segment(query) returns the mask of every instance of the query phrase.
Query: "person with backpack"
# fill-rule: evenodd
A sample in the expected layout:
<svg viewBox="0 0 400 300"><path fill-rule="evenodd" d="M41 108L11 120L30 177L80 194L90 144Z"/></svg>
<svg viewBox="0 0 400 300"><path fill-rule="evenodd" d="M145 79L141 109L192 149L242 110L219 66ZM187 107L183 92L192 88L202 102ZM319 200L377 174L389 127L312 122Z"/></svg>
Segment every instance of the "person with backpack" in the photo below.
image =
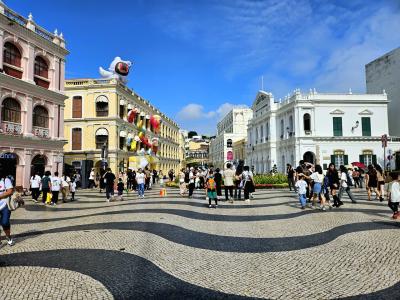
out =
<svg viewBox="0 0 400 300"><path fill-rule="evenodd" d="M37 203L38 202L38 198L40 194L40 190L41 179L37 170L32 177L31 175L30 182L30 187L32 195L32 198L33 202Z"/></svg>
<svg viewBox="0 0 400 300"><path fill-rule="evenodd" d="M213 172L211 169L205 182L206 190L209 203L209 208L213 207L212 206L211 204L213 199L215 202L215 208L219 207L218 206L217 194L216 189L216 184Z"/></svg>
<svg viewBox="0 0 400 300"><path fill-rule="evenodd" d="M340 202L342 202L341 200L344 192L346 192L350 199L351 199L352 203L357 203L354 198L353 194L351 193L350 186L352 186L354 185L352 180L346 167L342 165L340 167L341 174L340 181L340 188L338 197Z"/></svg>
<svg viewBox="0 0 400 300"><path fill-rule="evenodd" d="M0 178L0 223L5 233L7 241L8 246L13 246L15 243L11 237L10 223L11 211L8 206L7 203L13 194L14 193L14 189L11 178L5 177L7 178ZM1 237L0 239L0 244L1 242Z"/></svg>
<svg viewBox="0 0 400 300"><path fill-rule="evenodd" d="M51 174L50 171L46 171L44 175L41 180L42 199L43 204L45 204L47 199L47 195L50 191L51 187L51 177L50 179Z"/></svg>

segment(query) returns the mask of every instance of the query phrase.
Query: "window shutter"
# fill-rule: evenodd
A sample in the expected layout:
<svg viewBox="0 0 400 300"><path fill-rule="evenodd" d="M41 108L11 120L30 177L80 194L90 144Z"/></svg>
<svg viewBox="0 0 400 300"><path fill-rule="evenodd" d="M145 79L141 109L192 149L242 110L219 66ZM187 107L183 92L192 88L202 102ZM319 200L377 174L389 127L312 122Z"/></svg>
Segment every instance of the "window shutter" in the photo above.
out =
<svg viewBox="0 0 400 300"><path fill-rule="evenodd" d="M336 136L342 136L342 118L340 117L333 117L333 135Z"/></svg>
<svg viewBox="0 0 400 300"><path fill-rule="evenodd" d="M74 128L72 131L72 150L81 150L82 146L82 132L80 128Z"/></svg>
<svg viewBox="0 0 400 300"><path fill-rule="evenodd" d="M335 159L335 155L331 155L331 163L336 164Z"/></svg>
<svg viewBox="0 0 400 300"><path fill-rule="evenodd" d="M376 155L372 155L372 160L373 164L376 164L377 162L377 156Z"/></svg>
<svg viewBox="0 0 400 300"><path fill-rule="evenodd" d="M344 155L344 164L345 166L348 165L348 155Z"/></svg>
<svg viewBox="0 0 400 300"><path fill-rule="evenodd" d="M362 135L365 136L371 136L371 124L370 117L362 117Z"/></svg>
<svg viewBox="0 0 400 300"><path fill-rule="evenodd" d="M359 162L365 164L364 157L364 155L359 155Z"/></svg>
<svg viewBox="0 0 400 300"><path fill-rule="evenodd" d="M82 97L73 97L72 106L72 117L75 118L82 118Z"/></svg>

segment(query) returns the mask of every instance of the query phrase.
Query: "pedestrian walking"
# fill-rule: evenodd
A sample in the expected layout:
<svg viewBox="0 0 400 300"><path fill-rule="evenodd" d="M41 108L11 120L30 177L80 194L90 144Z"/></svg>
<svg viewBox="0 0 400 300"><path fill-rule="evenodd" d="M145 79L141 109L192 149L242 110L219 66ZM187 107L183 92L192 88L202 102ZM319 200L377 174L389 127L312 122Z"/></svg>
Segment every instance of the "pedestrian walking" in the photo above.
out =
<svg viewBox="0 0 400 300"><path fill-rule="evenodd" d="M216 189L216 184L213 171L210 171L208 175L208 177L205 182L206 189L207 193L207 197L209 202L209 208L213 207L212 206L211 204L213 199L215 202L215 208L219 207L218 206L218 201Z"/></svg>
<svg viewBox="0 0 400 300"><path fill-rule="evenodd" d="M183 168L179 174L180 190L180 195L182 196L186 195L187 189L186 190L185 175L185 169Z"/></svg>
<svg viewBox="0 0 400 300"><path fill-rule="evenodd" d="M106 201L109 202L110 200L110 199L114 198L114 185L116 177L115 176L112 172L110 168L109 167L103 177L105 182L106 196Z"/></svg>
<svg viewBox="0 0 400 300"><path fill-rule="evenodd" d="M394 219L398 219L400 217L399 212L400 193L400 189L399 174L395 173L391 173L391 177L393 180L389 185L388 205L393 212L392 218Z"/></svg>
<svg viewBox="0 0 400 300"><path fill-rule="evenodd" d="M89 189L93 189L93 187L96 187L95 180L95 170L96 169L92 168L90 173L89 176L89 182L88 187Z"/></svg>
<svg viewBox="0 0 400 300"><path fill-rule="evenodd" d="M241 176L243 172L243 168L244 162L243 160L240 160L235 172L235 186L234 199L237 200L241 200L242 182L242 181L240 177Z"/></svg>
<svg viewBox="0 0 400 300"><path fill-rule="evenodd" d="M4 178L0 178L0 223L6 236L8 246L13 246L15 243L11 236L11 224L10 226L11 211L8 206L7 202L14 192L12 181L8 176ZM0 245L1 243L1 235L0 237Z"/></svg>
<svg viewBox="0 0 400 300"><path fill-rule="evenodd" d="M377 172L378 188L379 194L380 192L379 198L380 202L383 202L384 199L385 175L383 170L379 164L374 164L374 166Z"/></svg>
<svg viewBox="0 0 400 300"><path fill-rule="evenodd" d="M287 164L287 173L288 183L290 191L292 191L292 187L295 192L296 192L295 181L295 171L291 165L289 164Z"/></svg>
<svg viewBox="0 0 400 300"><path fill-rule="evenodd" d="M65 203L70 191L70 187L71 179L64 173L62 178L61 181L61 187L62 199L63 203Z"/></svg>
<svg viewBox="0 0 400 300"><path fill-rule="evenodd" d="M227 163L226 168L224 171L223 175L225 191L225 200L228 201L228 198L231 204L232 203L234 198L233 195L234 182L235 176L235 172L232 168L232 164L231 163ZM229 199L228 197L228 191L229 192Z"/></svg>
<svg viewBox="0 0 400 300"><path fill-rule="evenodd" d="M298 179L295 185L298 194L300 205L301 205L301 209L305 209L306 205L306 190L307 184L305 180L304 179L304 174L302 173L298 173L297 175L297 179Z"/></svg>
<svg viewBox="0 0 400 300"><path fill-rule="evenodd" d="M146 190L150 190L151 188L150 184L151 182L151 174L148 168L146 167L144 171L145 179L145 188Z"/></svg>
<svg viewBox="0 0 400 300"><path fill-rule="evenodd" d="M216 184L216 188L217 196L218 200L222 198L222 185L223 181L221 173L219 168L216 168L214 175L214 179ZM210 176L210 174L207 175Z"/></svg>
<svg viewBox="0 0 400 300"><path fill-rule="evenodd" d="M139 169L136 175L136 179L138 191L138 197L140 198L144 198L145 182L146 176L143 171L142 169Z"/></svg>
<svg viewBox="0 0 400 300"><path fill-rule="evenodd" d="M352 172L352 177L354 181L354 187L356 188L360 188L360 174L357 168L355 166Z"/></svg>
<svg viewBox="0 0 400 300"><path fill-rule="evenodd" d="M72 179L71 182L71 201L75 201L76 184L76 183L74 179Z"/></svg>
<svg viewBox="0 0 400 300"><path fill-rule="evenodd" d="M117 185L117 188L119 200L123 201L123 197L124 185L123 178L119 178Z"/></svg>
<svg viewBox="0 0 400 300"><path fill-rule="evenodd" d="M51 205L53 206L57 205L58 201L59 194L61 187L62 182L58 172L55 172L53 177L51 179L51 190L52 194Z"/></svg>
<svg viewBox="0 0 400 300"><path fill-rule="evenodd" d="M191 167L189 173L189 198L191 198L193 197L193 193L195 186L195 181L196 177L195 174L194 169L195 168Z"/></svg>
<svg viewBox="0 0 400 300"><path fill-rule="evenodd" d="M310 206L314 209L317 208L316 203L319 198L321 199L320 208L320 209L324 211L326 210L325 205L325 199L322 188L322 185L324 181L324 177L322 169L323 168L319 165L315 165L315 170L311 175L310 177L313 182L313 191L312 206Z"/></svg>
<svg viewBox="0 0 400 300"><path fill-rule="evenodd" d="M246 166L242 169L244 170L241 176L241 180L242 180L241 184L243 188L244 192L244 199L246 202L250 202L250 194L254 192L254 185L253 178L253 174L250 170L249 166Z"/></svg>
<svg viewBox="0 0 400 300"><path fill-rule="evenodd" d="M99 193L103 193L101 192L106 188L104 176L106 172L104 169L102 169L100 170L99 187ZM75 182L76 184L76 179Z"/></svg>
<svg viewBox="0 0 400 300"><path fill-rule="evenodd" d="M334 202L333 207L340 207L344 203L338 198L337 193L338 188L339 190L340 184L339 175L334 163L330 163L327 170L326 175L328 177L329 181L329 185L330 193L332 197Z"/></svg>
<svg viewBox="0 0 400 300"><path fill-rule="evenodd" d="M82 187L81 184L81 176L79 172L77 170L75 176L75 181L77 185L77 188L81 188Z"/></svg>
<svg viewBox="0 0 400 300"><path fill-rule="evenodd" d="M368 195L368 201L371 201L371 196L372 192L375 192L376 196L376 198L380 198L380 194L378 188L378 175L376 170L373 165L368 165L368 172L367 172L365 177L366 181L366 187Z"/></svg>
<svg viewBox="0 0 400 300"><path fill-rule="evenodd" d="M40 194L40 190L41 179L37 170L34 175L30 177L30 188L33 202L37 203L38 202L38 198Z"/></svg>
<svg viewBox="0 0 400 300"><path fill-rule="evenodd" d="M51 185L51 175L50 171L46 171L44 175L41 180L42 199L42 203L45 204L47 199L47 194L50 193Z"/></svg>

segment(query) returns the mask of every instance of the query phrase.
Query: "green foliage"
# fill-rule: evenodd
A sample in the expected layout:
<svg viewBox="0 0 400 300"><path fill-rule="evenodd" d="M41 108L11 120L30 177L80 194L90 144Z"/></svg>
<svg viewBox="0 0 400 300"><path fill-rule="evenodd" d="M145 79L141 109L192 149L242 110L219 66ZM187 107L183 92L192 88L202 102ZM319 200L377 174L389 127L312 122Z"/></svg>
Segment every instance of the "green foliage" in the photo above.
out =
<svg viewBox="0 0 400 300"><path fill-rule="evenodd" d="M287 183L287 176L284 174L278 173L274 175L270 174L264 174L256 175L254 176L254 180L255 184L283 184Z"/></svg>

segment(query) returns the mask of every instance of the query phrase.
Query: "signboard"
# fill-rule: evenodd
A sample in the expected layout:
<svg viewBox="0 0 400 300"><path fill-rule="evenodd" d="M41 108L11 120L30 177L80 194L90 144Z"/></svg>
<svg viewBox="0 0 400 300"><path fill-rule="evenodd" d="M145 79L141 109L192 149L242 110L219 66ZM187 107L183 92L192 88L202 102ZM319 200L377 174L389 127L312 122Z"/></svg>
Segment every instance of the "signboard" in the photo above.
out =
<svg viewBox="0 0 400 300"><path fill-rule="evenodd" d="M0 155L0 159L16 159L16 154L12 153L1 153Z"/></svg>
<svg viewBox="0 0 400 300"><path fill-rule="evenodd" d="M227 159L228 161L232 161L233 159L233 152L232 151L228 151L227 154Z"/></svg>
<svg viewBox="0 0 400 300"><path fill-rule="evenodd" d="M385 134L381 136L382 147L384 148L388 146L387 145L388 138L387 134Z"/></svg>

